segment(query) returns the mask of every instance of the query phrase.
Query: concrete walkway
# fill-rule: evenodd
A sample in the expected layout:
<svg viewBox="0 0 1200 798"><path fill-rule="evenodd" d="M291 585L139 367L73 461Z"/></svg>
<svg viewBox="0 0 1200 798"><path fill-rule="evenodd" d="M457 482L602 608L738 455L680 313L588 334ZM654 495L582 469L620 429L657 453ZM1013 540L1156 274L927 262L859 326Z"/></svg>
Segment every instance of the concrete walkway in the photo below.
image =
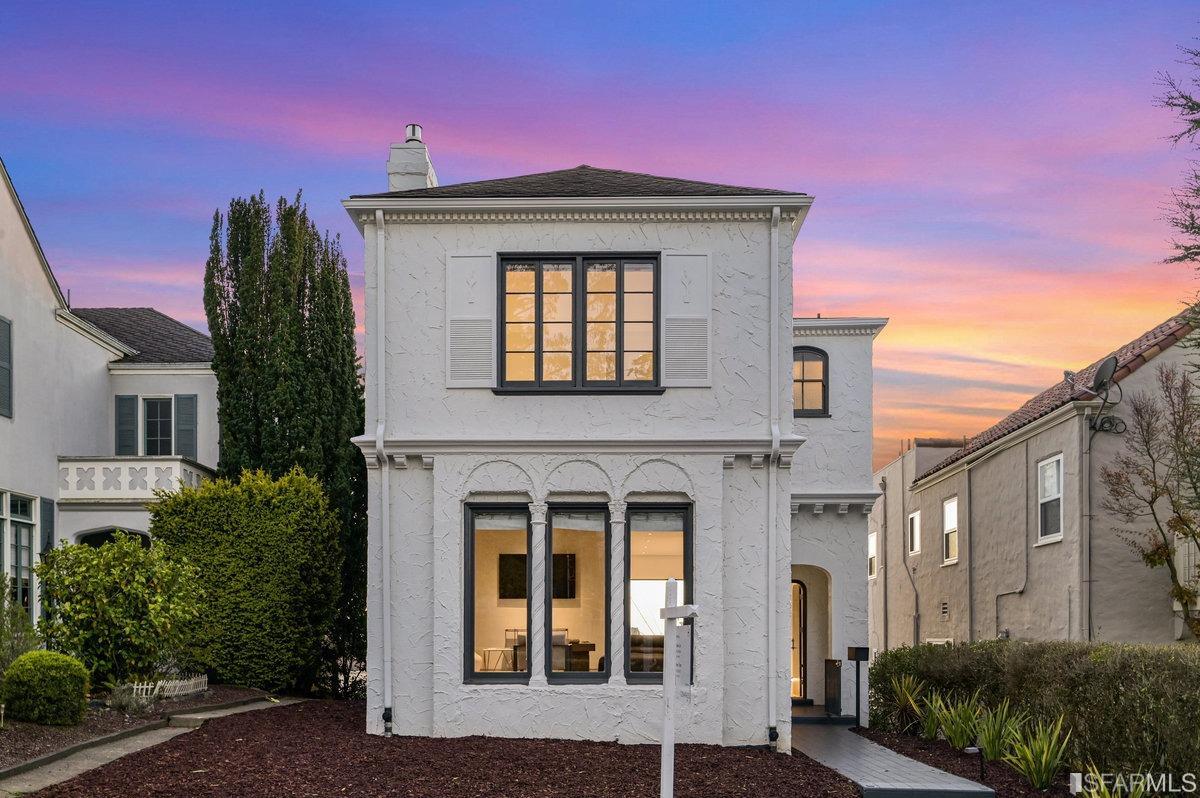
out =
<svg viewBox="0 0 1200 798"><path fill-rule="evenodd" d="M0 798L9 798L34 792L70 779L87 771L107 764L128 754L148 748L198 728L208 719L249 711L261 710L296 703L301 700L284 698L277 702L261 701L221 710L175 715L171 716L167 727L150 729L124 738L92 747L0 781Z"/></svg>
<svg viewBox="0 0 1200 798"><path fill-rule="evenodd" d="M995 795L992 789L916 761L877 744L841 726L795 724L792 729L793 748L840 773L860 786L863 798L982 798Z"/></svg>

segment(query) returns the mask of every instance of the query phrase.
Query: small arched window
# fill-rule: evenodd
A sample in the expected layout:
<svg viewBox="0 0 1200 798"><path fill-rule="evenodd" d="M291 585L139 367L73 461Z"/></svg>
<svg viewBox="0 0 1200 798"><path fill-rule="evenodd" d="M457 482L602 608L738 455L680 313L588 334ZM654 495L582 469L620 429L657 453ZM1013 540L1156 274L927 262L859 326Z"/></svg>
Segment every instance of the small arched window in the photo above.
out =
<svg viewBox="0 0 1200 798"><path fill-rule="evenodd" d="M829 415L828 390L828 354L822 350L812 347L800 346L793 349L793 400L795 417L820 417Z"/></svg>

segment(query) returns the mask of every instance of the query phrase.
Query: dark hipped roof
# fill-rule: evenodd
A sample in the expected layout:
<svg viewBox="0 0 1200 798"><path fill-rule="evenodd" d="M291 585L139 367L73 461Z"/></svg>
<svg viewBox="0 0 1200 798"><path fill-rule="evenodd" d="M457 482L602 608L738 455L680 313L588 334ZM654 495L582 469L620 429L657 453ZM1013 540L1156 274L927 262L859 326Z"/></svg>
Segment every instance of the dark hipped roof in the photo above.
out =
<svg viewBox="0 0 1200 798"><path fill-rule="evenodd" d="M574 168L504 178L476 181L428 188L357 195L353 198L444 198L449 199L482 198L621 197L732 197L761 195L803 197L808 195L798 192L711 183L580 165Z"/></svg>
<svg viewBox="0 0 1200 798"><path fill-rule="evenodd" d="M210 337L152 308L72 308L71 312L135 350L136 354L124 357L120 362L129 363L210 363L214 355Z"/></svg>
<svg viewBox="0 0 1200 798"><path fill-rule="evenodd" d="M1018 409L991 427L968 440L964 446L917 477L916 482L929 476L1071 402L1095 398L1092 394L1083 388L1076 388L1064 379L1033 397ZM1118 382L1190 333L1194 329L1186 313L1171 318L1078 372L1074 381L1079 386L1090 386L1097 367L1109 356L1116 356L1118 362L1113 382Z"/></svg>

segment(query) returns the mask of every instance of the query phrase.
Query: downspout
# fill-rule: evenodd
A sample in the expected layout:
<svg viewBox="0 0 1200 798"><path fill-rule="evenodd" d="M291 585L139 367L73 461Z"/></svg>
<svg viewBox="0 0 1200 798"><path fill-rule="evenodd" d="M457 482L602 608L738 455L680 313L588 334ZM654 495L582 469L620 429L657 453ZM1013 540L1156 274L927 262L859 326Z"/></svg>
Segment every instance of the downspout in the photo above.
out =
<svg viewBox="0 0 1200 798"><path fill-rule="evenodd" d="M1083 556L1081 566L1081 604L1080 610L1083 639L1090 642L1094 637L1092 606L1092 577L1091 573L1093 550L1092 538L1093 532L1093 493L1092 486L1093 464L1093 448L1094 440L1099 431L1099 424L1092 424L1092 411L1089 407L1083 417L1084 430L1088 436L1085 464L1086 473L1081 481L1083 488L1086 492L1086 511L1085 522L1082 526L1083 542L1081 546Z"/></svg>
<svg viewBox="0 0 1200 798"><path fill-rule="evenodd" d="M376 343L376 409L375 454L380 473L381 495L380 514L382 555L381 560L381 592L383 708L384 737L392 736L392 702L393 698L392 667L391 548L390 537L390 462L385 450L386 414L386 283L385 279L386 267L385 249L386 233L383 210L377 209L375 213L376 253L376 313L375 328L378 332Z"/></svg>
<svg viewBox="0 0 1200 798"><path fill-rule="evenodd" d="M767 496L766 525L767 539L766 588L767 606L767 722L769 743L776 743L779 737L776 720L777 667L776 644L776 525L777 519L775 489L776 462L779 456L781 435L779 420L778 381L779 292L778 287L779 254L778 249L781 212L778 205L772 209L769 243L769 302L770 322L768 374L769 378L769 420L771 440L771 451L766 464Z"/></svg>
<svg viewBox="0 0 1200 798"><path fill-rule="evenodd" d="M888 630L888 567L890 558L887 549L889 539L888 534L888 526L887 479L885 475L880 480L879 485L881 493L881 533L882 541L879 550L883 555L881 566L883 581L881 593L882 599L882 650L889 651ZM905 562L902 557L901 563Z"/></svg>
<svg viewBox="0 0 1200 798"><path fill-rule="evenodd" d="M904 569L910 581L913 592L912 645L918 645L920 637L920 614L919 591L915 578L915 565L909 565L907 536L908 532L908 490L905 486L912 484L907 479L905 457L901 462L901 506L904 535L903 550L905 554L904 563ZM913 454L914 472L916 454Z"/></svg>
<svg viewBox="0 0 1200 798"><path fill-rule="evenodd" d="M967 633L966 638L969 643L974 641L974 585L973 572L974 568L973 551L973 538L974 530L973 521L972 476L973 470L969 465L966 470L966 484L965 491L967 506L966 518L967 522L966 550L967 592Z"/></svg>

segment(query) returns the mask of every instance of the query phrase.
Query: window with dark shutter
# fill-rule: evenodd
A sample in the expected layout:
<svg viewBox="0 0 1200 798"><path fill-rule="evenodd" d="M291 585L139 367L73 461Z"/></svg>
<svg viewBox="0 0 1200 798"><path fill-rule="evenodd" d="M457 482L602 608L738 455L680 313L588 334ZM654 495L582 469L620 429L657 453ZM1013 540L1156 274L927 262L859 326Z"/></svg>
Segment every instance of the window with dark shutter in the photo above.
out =
<svg viewBox="0 0 1200 798"><path fill-rule="evenodd" d="M137 406L138 398L134 395L117 395L115 399L115 452L117 456L137 456Z"/></svg>
<svg viewBox="0 0 1200 798"><path fill-rule="evenodd" d="M175 395L175 454L195 460L197 456L197 425L198 399L197 395Z"/></svg>

